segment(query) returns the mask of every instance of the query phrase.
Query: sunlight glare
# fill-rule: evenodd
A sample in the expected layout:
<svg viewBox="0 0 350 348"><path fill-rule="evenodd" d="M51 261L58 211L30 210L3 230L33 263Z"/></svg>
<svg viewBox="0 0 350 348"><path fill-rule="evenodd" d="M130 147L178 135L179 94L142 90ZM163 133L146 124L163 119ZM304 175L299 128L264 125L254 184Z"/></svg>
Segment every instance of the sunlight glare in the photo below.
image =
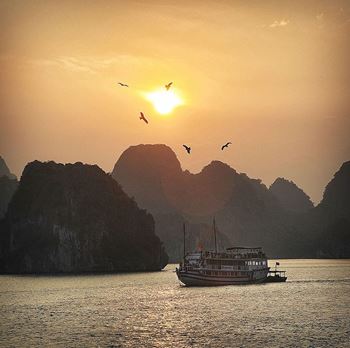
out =
<svg viewBox="0 0 350 348"><path fill-rule="evenodd" d="M183 102L179 96L172 90L167 91L165 90L157 90L157 91L146 93L146 99L150 101L158 112L163 115L170 113L174 108L182 104L183 104Z"/></svg>

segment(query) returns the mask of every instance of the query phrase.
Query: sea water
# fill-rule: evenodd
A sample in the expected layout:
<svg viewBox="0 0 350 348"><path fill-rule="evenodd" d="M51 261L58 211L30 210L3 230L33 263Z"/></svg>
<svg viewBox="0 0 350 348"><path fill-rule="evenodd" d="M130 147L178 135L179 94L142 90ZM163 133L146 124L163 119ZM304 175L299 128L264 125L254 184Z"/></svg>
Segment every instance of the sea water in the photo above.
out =
<svg viewBox="0 0 350 348"><path fill-rule="evenodd" d="M350 347L350 260L279 260L281 269L287 270L287 283L272 283L253 285L187 288L179 285L174 269L177 265L168 265L163 272L96 275L21 276L0 276L0 346L7 347L43 346L64 347L277 347ZM275 261L269 261L271 267Z"/></svg>

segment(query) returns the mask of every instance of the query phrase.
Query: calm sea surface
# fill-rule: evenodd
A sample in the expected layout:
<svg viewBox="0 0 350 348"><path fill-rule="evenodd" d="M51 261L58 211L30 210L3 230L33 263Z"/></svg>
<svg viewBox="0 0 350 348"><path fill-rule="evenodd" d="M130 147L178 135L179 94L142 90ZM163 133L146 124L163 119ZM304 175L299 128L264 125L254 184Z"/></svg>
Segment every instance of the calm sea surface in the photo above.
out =
<svg viewBox="0 0 350 348"><path fill-rule="evenodd" d="M49 276L0 276L0 346L9 347L38 346L80 347L276 347L350 347L350 260L280 260L280 267L287 270L288 279L286 283L217 287L188 288L179 286L174 270L176 265L169 265L163 272L113 275Z"/></svg>

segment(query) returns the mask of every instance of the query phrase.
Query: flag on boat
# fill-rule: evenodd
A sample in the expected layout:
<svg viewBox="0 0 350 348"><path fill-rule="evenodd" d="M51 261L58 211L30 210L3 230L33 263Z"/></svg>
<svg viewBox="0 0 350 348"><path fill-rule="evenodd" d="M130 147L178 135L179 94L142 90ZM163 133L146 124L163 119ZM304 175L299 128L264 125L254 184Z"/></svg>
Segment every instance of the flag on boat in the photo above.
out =
<svg viewBox="0 0 350 348"><path fill-rule="evenodd" d="M197 245L197 250L199 251L203 251L203 246L201 242L200 241Z"/></svg>

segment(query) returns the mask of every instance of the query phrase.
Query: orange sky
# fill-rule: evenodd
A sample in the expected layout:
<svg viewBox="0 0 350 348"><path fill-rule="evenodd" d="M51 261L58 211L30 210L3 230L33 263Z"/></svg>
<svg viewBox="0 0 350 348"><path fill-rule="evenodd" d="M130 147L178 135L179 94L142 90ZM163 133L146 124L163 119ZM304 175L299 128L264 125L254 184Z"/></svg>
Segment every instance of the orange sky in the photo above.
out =
<svg viewBox="0 0 350 348"><path fill-rule="evenodd" d="M185 1L4 1L0 1L0 82L0 153L18 176L26 163L35 159L74 162L96 163L109 172L123 150L132 145L142 143L164 143L174 148L184 168L196 172L213 159L222 160L241 172L260 178L268 185L279 175L295 181L316 203L321 197L324 187L343 161L350 160L350 76L349 71L350 3L346 1L195 1L190 5ZM141 94L162 86L173 80L175 86L186 102L167 116L161 116ZM138 111L143 111L150 119L149 126L138 120ZM234 144L228 151L222 152L219 147L229 140ZM129 83L132 88L124 89L116 85L117 80ZM184 143L192 146L193 152L189 157L182 147Z"/></svg>

